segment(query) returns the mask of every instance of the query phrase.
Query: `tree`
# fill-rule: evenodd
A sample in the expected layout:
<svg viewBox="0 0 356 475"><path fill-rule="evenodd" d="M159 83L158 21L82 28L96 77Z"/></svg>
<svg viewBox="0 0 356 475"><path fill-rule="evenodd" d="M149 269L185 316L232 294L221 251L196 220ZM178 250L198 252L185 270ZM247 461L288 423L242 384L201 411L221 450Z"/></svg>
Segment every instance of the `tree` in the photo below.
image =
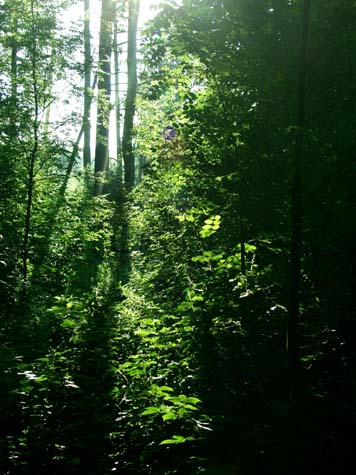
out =
<svg viewBox="0 0 356 475"><path fill-rule="evenodd" d="M103 184L100 180L104 178L109 166L108 144L109 134L109 120L110 106L111 84L111 67L112 39L113 27L115 16L115 4L113 0L102 0L101 20L100 24L99 45L98 72L98 101L97 124L96 138L95 161L95 171L98 179L96 187L96 194L102 194L103 190Z"/></svg>
<svg viewBox="0 0 356 475"><path fill-rule="evenodd" d="M121 132L121 112L120 89L120 57L121 49L118 43L118 16L119 12L117 11L115 20L114 31L114 41L113 45L114 53L114 67L115 89L115 112L116 134L116 158L118 163L121 164L122 159Z"/></svg>
<svg viewBox="0 0 356 475"><path fill-rule="evenodd" d="M30 9L31 7L31 41L30 50L32 82L31 87L33 95L34 112L33 113L33 142L30 153L29 160L29 171L27 187L27 199L25 219L25 225L23 249L23 277L26 282L28 269L29 245L29 238L31 229L32 207L34 187L34 182L35 166L38 158L39 136L39 128L40 124L39 119L39 105L38 62L38 51L35 21L35 8L34 1L31 0Z"/></svg>
<svg viewBox="0 0 356 475"><path fill-rule="evenodd" d="M129 6L128 39L127 62L127 68L128 82L125 106L125 111L122 144L122 150L124 162L124 173L126 190L130 191L133 187L135 182L135 160L133 148L133 132L137 86L137 29L140 4L140 0L129 0Z"/></svg>
<svg viewBox="0 0 356 475"><path fill-rule="evenodd" d="M4 222L4 245L12 247L12 263L5 269L9 276L20 278L18 272L21 267L22 280L26 280L33 265L40 255L44 237L43 221L47 219L51 209L49 203L57 191L61 181L61 172L65 166L66 147L62 140L63 128L73 120L74 114L63 115L60 120L49 122L49 110L52 104L59 102L54 85L62 78L65 70L72 71L76 68L69 50L73 52L78 45L77 38L58 31L59 13L63 7L61 2L41 2L37 1L19 2L14 0L4 5L4 12L12 23L2 22L2 26L6 34L0 44L3 55L3 77L12 87L3 91L1 107L3 120L10 122L4 129L1 157L2 163L7 171L1 179L2 183L7 190L1 205L1 212L6 210ZM17 219L10 218L15 214ZM47 202L43 204L45 195ZM15 238L11 237L13 231Z"/></svg>
<svg viewBox="0 0 356 475"><path fill-rule="evenodd" d="M305 123L307 66L307 52L309 31L311 0L305 0L303 8L303 20L302 37L300 54L298 91L297 134L295 141L295 154L293 174L291 214L292 214L291 221L292 225L291 234L291 242L289 272L288 305L288 319L287 346L291 387L292 395L297 383L297 373L299 354L298 329L298 322L300 298L299 294L300 288L303 229L303 175L305 167L304 160Z"/></svg>
<svg viewBox="0 0 356 475"><path fill-rule="evenodd" d="M83 167L90 166L91 162L91 135L90 114L91 96L92 92L91 87L91 63L92 65L91 50L90 25L90 4L89 0L84 0L84 31L83 35L84 39L84 123L85 121L84 130L83 161Z"/></svg>
<svg viewBox="0 0 356 475"><path fill-rule="evenodd" d="M150 209L144 197L143 231L137 241L154 267L151 284L166 310L174 311L165 298L174 279L174 291L184 287L175 271L188 276L184 293L191 292L183 312L201 325L200 338L195 344L201 363L202 396L214 413L230 406L234 408L229 414L241 423L241 406L260 413L260 423L271 410L274 421L267 419L266 438L277 432L296 448L306 434L314 448L313 429L327 420L335 396L342 406L346 401L344 389L329 390L339 371L354 375L352 349L343 352L346 327L353 334L351 288L354 282L354 258L347 263L351 243L355 236L355 208L351 198L355 137L345 135L355 124L354 105L355 89L349 80L355 69L355 61L349 62L351 47L354 42L355 8L348 2L313 2L313 13L309 17L307 1L304 10L304 34L300 35L302 20L300 2L274 1L259 2L206 0L186 2L179 9L167 4L149 33L160 38L160 44L152 45L146 56L148 91L153 111L162 109L164 95L171 79L165 68L167 51L179 62L187 53L198 59L203 66L202 80L186 92L182 101L183 119L175 112L169 120L179 127L187 155L181 157L185 172L192 166L191 190L182 192L161 210L159 200ZM167 188L175 164L170 161L168 150L153 135L143 144L150 152L151 163L147 168L146 183L162 199L170 194ZM206 240L203 252L192 254L188 236L185 243L188 255L201 266L197 275L189 264L182 266L183 250L175 252L171 240L183 230L178 228L172 234L156 229L162 221L174 227L173 210L178 208L183 228L202 225ZM229 317L239 321L245 334L244 344L233 336L218 337ZM302 400L290 402L290 382L296 383L294 368L298 360ZM288 310L290 315L289 338L293 340L297 314L299 322L298 342L292 341L286 354L284 344ZM217 225L214 216L221 216L221 224L209 243L209 232ZM317 411L321 386L326 403L323 410ZM231 389L223 393L236 395L232 399L220 401L222 387ZM334 459L326 450L321 457L314 456L315 468L322 457ZM201 212L209 206L212 211L204 223ZM268 448L272 454L285 449L282 444ZM139 146L143 143L138 126ZM183 200L193 196L193 204ZM178 172L175 183L182 183ZM234 281L234 290L226 283ZM192 76L192 67L185 70ZM302 418L303 409L309 416Z"/></svg>

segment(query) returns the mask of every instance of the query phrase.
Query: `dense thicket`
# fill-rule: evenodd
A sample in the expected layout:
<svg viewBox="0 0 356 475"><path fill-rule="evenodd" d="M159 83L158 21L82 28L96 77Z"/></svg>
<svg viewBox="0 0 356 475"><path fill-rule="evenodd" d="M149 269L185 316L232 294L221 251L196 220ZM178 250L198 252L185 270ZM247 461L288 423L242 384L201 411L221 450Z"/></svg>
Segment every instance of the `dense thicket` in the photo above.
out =
<svg viewBox="0 0 356 475"><path fill-rule="evenodd" d="M0 63L1 67L0 124L1 196L0 287L1 388L0 451L2 473L170 474L344 473L353 459L356 438L355 309L354 305L356 210L354 202L356 101L355 74L356 6L348 0L185 0L178 5L167 4L144 32L137 97L130 110L137 111L133 139L137 185L129 195L124 190L121 167L108 174L104 196L93 196L93 177L76 169L77 150L44 112L56 98L56 83L72 71L85 72L68 54L80 40L74 34L59 33L57 2L7 0L1 7ZM289 359L286 337L293 304L296 311L295 352ZM79 120L72 115L60 124L66 131ZM294 260L295 242L300 249L300 259Z"/></svg>

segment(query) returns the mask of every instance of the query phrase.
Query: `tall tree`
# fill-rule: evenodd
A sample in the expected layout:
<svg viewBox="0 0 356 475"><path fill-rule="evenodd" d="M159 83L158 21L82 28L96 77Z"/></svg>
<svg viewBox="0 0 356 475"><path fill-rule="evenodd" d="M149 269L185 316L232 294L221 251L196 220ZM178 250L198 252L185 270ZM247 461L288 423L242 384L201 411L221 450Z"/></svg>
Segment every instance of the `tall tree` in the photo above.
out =
<svg viewBox="0 0 356 475"><path fill-rule="evenodd" d="M10 216L2 221L4 240L12 248L11 259L16 269L12 274L27 278L31 267L43 248L39 243L43 238L43 222L50 213L51 207L48 200L56 193L65 161L67 147L60 138L65 123L73 117L65 114L55 123L50 124L49 109L54 102L64 100L57 97L54 84L59 80L63 80L63 72L73 67L73 57L69 54L79 43L77 37L59 29L59 17L64 3L57 1L44 2L36 0L27 1L11 0L0 7L1 29L7 35L1 35L0 47L2 56L2 77L6 79L7 88L2 90L1 99L1 115L4 122L1 149L1 168L8 170L0 177L1 187L7 190L1 201L1 213Z"/></svg>
<svg viewBox="0 0 356 475"><path fill-rule="evenodd" d="M135 105L137 89L137 37L138 21L140 5L140 0L129 0L128 42L127 61L128 85L125 106L125 112L122 145L122 150L124 161L124 170L125 184L128 191L133 188L135 180L135 161L133 149L133 130L135 110Z"/></svg>
<svg viewBox="0 0 356 475"><path fill-rule="evenodd" d="M34 107L33 116L33 139L28 161L29 165L29 173L27 183L27 198L25 218L25 225L23 249L23 276L25 281L27 278L29 250L29 239L31 230L32 208L34 187L35 167L38 155L39 143L40 111L38 75L38 49L36 31L36 14L34 1L31 0L30 6L31 10L31 41L30 50L32 82L31 86L33 97L33 103Z"/></svg>
<svg viewBox="0 0 356 475"><path fill-rule="evenodd" d="M16 126L15 115L17 98L18 66L18 44L17 40L18 20L17 12L15 10L12 27L13 29L13 37L11 47L11 103L12 109L10 113L11 130L10 133L12 136L16 136Z"/></svg>
<svg viewBox="0 0 356 475"><path fill-rule="evenodd" d="M102 6L99 41L98 76L98 101L97 124L96 138L95 161L95 173L105 175L109 166L109 153L108 149L109 131L110 100L111 90L111 70L112 36L115 13L115 4L113 0L102 0ZM102 194L103 187L100 181L102 177L98 177L95 194Z"/></svg>
<svg viewBox="0 0 356 475"><path fill-rule="evenodd" d="M305 123L307 64L307 50L309 30L311 0L304 0L303 13L303 21L302 36L299 67L297 124L297 133L295 143L295 151L292 190L291 219L292 227L291 238L288 299L288 321L287 346L291 386L291 390L296 382L296 371L298 363L299 346L298 341L298 327L299 305L300 301L299 297L301 268L303 225L303 183L304 157Z"/></svg>
<svg viewBox="0 0 356 475"><path fill-rule="evenodd" d="M120 92L120 55L121 51L120 47L118 43L118 11L115 19L113 49L114 47L114 67L115 89L115 110L116 132L116 155L118 163L121 163L121 152L122 154L121 145L121 115Z"/></svg>
<svg viewBox="0 0 356 475"><path fill-rule="evenodd" d="M83 167L90 166L91 162L91 147L90 143L91 137L90 112L91 98L91 48L90 25L90 0L84 0L84 135L83 158Z"/></svg>

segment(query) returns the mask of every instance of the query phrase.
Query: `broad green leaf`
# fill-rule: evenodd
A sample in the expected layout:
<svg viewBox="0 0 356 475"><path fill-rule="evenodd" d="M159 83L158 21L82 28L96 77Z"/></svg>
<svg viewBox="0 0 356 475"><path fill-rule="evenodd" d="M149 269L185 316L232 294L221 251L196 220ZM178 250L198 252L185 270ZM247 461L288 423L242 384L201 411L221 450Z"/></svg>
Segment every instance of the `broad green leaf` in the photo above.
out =
<svg viewBox="0 0 356 475"><path fill-rule="evenodd" d="M163 415L162 419L164 420L162 421L173 420L177 419L178 416L177 415L175 412L171 411L172 412L169 412Z"/></svg>
<svg viewBox="0 0 356 475"><path fill-rule="evenodd" d="M177 444L183 443L187 440L185 437L177 435L174 435L172 439L166 439L161 442L160 445Z"/></svg>
<svg viewBox="0 0 356 475"><path fill-rule="evenodd" d="M196 404L201 403L201 400L199 398L195 397L188 397L186 400L186 402L192 404Z"/></svg>
<svg viewBox="0 0 356 475"><path fill-rule="evenodd" d="M161 413L161 409L153 406L151 406L147 408L140 414L143 415L151 415Z"/></svg>

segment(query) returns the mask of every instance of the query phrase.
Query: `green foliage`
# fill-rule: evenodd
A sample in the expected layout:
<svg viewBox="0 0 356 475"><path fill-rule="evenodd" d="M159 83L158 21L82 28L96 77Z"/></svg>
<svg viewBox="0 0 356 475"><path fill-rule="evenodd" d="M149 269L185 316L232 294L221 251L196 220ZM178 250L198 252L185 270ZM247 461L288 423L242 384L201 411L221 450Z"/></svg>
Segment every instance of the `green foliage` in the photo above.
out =
<svg viewBox="0 0 356 475"><path fill-rule="evenodd" d="M201 236L204 238L211 236L213 234L219 229L220 225L221 216L220 215L216 215L204 221L204 225L201 231L200 232Z"/></svg>
<svg viewBox="0 0 356 475"><path fill-rule="evenodd" d="M83 73L76 61L77 34L60 32L58 16L63 2L6 0L0 8L0 131L0 293L0 448L4 474L97 474L154 475L213 473L343 473L352 459L356 416L354 330L355 234L356 214L354 199L355 99L353 46L356 32L354 9L347 0L314 1L312 9L306 111L302 266L300 292L300 348L298 373L291 378L286 362L285 335L287 317L289 248L291 232L290 200L292 166L298 129L296 119L301 1L200 0L185 1L180 5L165 4L145 34L135 133L135 153L144 163L142 181L129 196L123 196L120 169L109 176L104 197L94 197L91 171L79 172L74 165L77 151L68 138L71 126L77 122L76 114L46 124L43 116L56 96L54 82ZM161 131L168 125L175 127L176 138L165 141ZM36 96L41 117L36 119ZM291 381L295 387L293 399L290 395Z"/></svg>

